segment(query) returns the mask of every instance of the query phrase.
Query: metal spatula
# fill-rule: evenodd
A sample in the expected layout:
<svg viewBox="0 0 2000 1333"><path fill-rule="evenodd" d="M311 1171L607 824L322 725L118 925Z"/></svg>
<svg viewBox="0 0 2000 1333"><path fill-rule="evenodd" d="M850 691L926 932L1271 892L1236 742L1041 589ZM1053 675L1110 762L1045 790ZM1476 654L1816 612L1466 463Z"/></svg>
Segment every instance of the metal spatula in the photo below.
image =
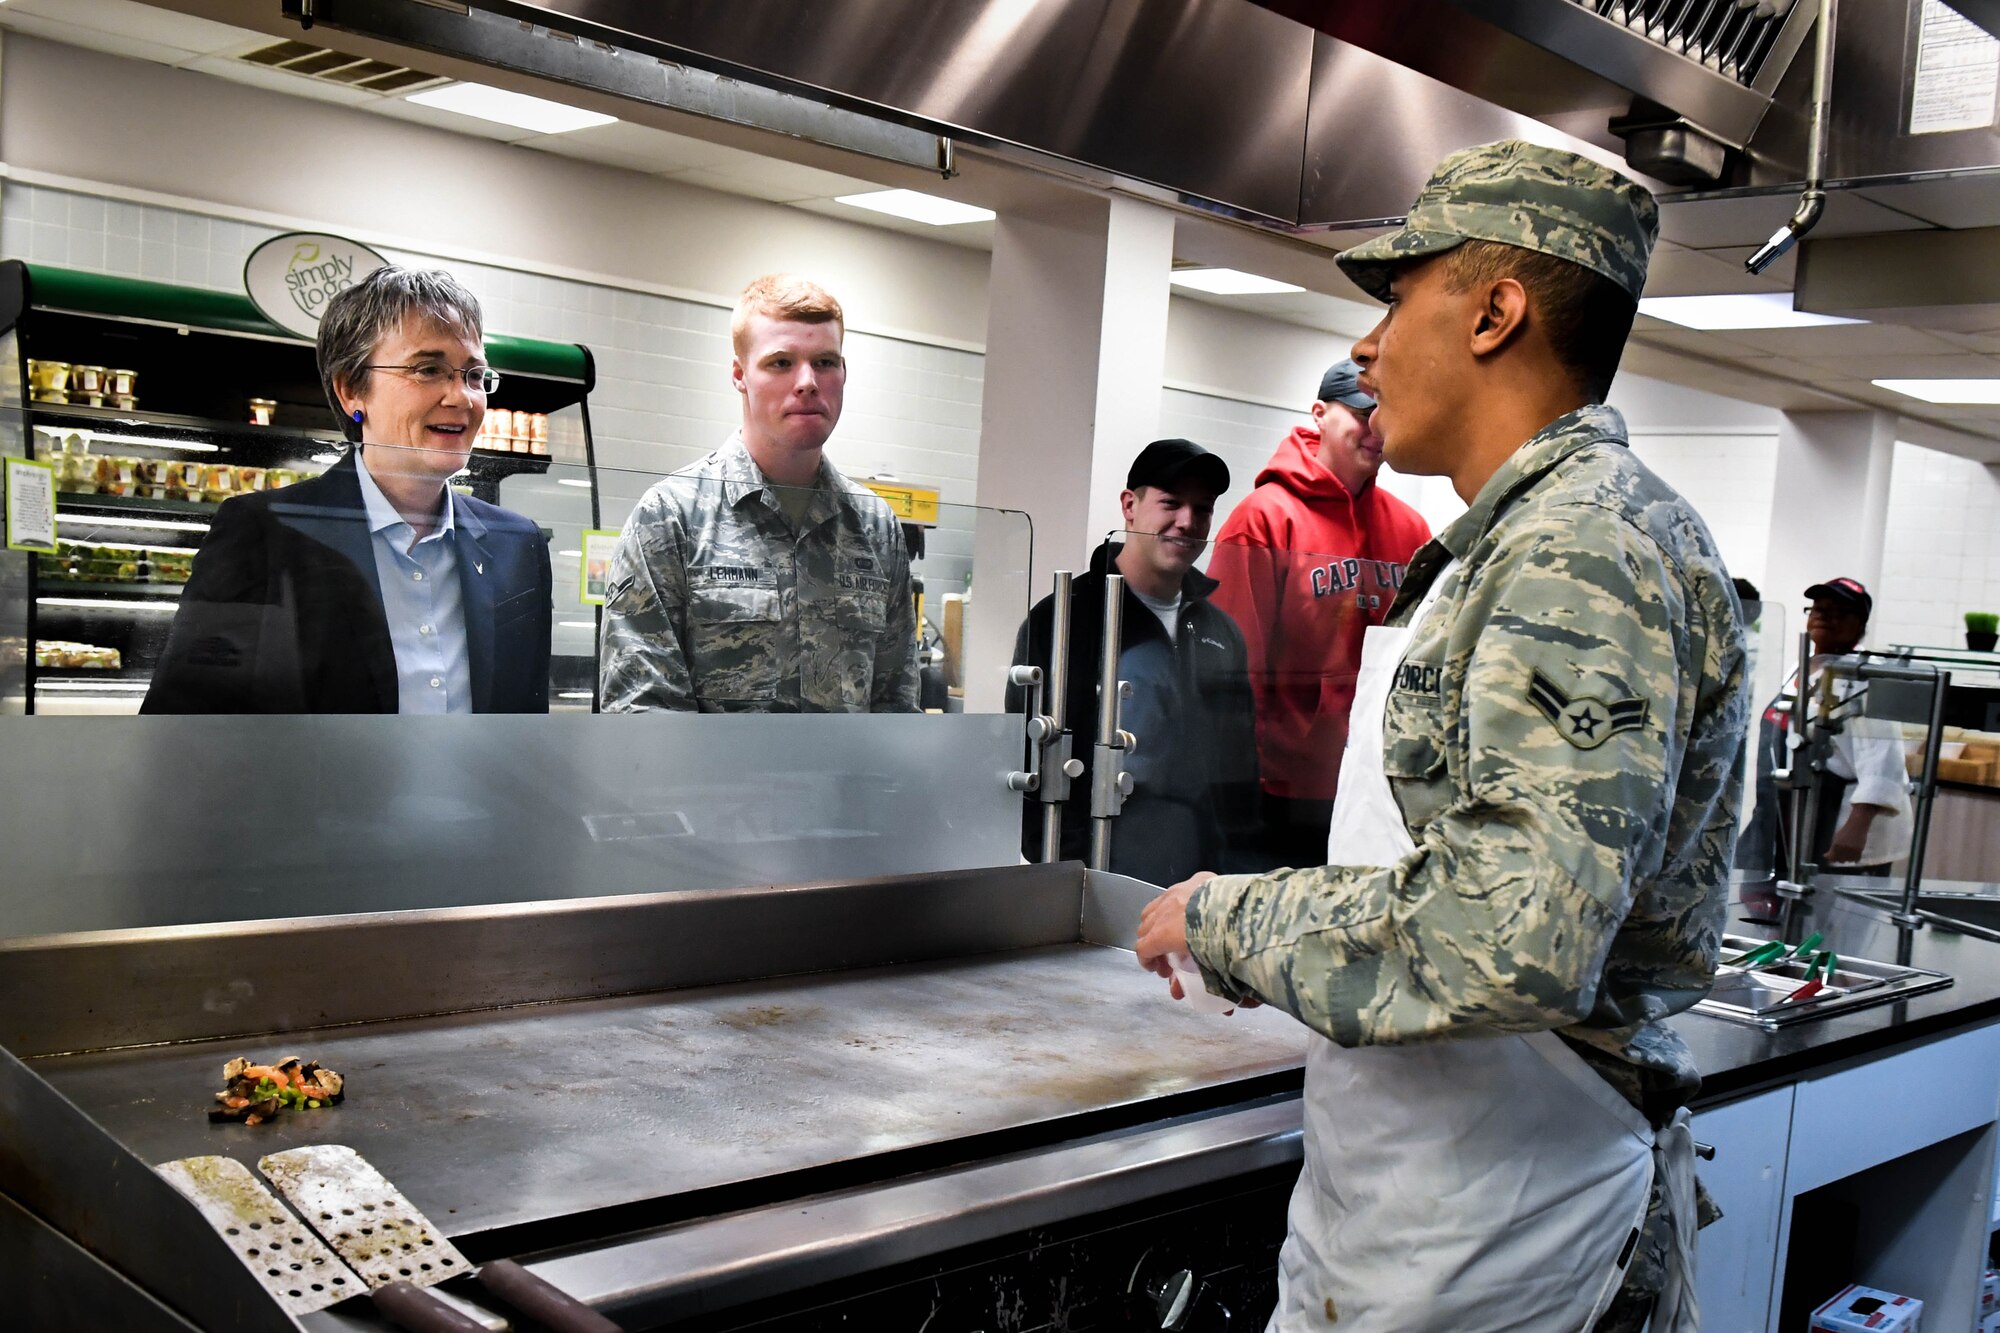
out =
<svg viewBox="0 0 2000 1333"><path fill-rule="evenodd" d="M313 1313L366 1290L366 1284L307 1228L241 1162L221 1156L199 1156L166 1163L155 1170L188 1198L290 1315Z"/></svg>
<svg viewBox="0 0 2000 1333"><path fill-rule="evenodd" d="M475 1269L438 1229L375 1168L352 1149L339 1145L312 1145L273 1154L260 1159L258 1167L366 1284L378 1308L392 1321L414 1333L470 1333L483 1327L422 1289L453 1277L473 1274L491 1295L559 1333L620 1333L616 1324L510 1261L500 1260Z"/></svg>

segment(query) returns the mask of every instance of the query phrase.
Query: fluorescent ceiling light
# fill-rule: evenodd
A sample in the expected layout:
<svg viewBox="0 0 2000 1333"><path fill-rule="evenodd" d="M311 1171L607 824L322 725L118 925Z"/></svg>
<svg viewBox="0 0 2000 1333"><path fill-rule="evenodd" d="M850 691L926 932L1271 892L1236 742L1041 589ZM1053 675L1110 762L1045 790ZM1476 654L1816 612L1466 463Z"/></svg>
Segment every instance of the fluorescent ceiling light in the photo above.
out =
<svg viewBox="0 0 2000 1333"><path fill-rule="evenodd" d="M580 488L590 488L592 484L588 479L558 478L556 484Z"/></svg>
<svg viewBox="0 0 2000 1333"><path fill-rule="evenodd" d="M117 527L147 529L164 529L194 531L207 531L210 525L205 522L192 522L157 519L139 519L116 516L79 515L58 512L57 523L91 527Z"/></svg>
<svg viewBox="0 0 2000 1333"><path fill-rule="evenodd" d="M992 220L997 215L991 210L906 189L889 190L836 197L834 202L935 226L945 226Z"/></svg>
<svg viewBox="0 0 2000 1333"><path fill-rule="evenodd" d="M95 432L87 429L72 429L43 426L35 426L37 432L58 439L71 435L79 435L89 444L114 444L165 449L188 452L216 452L221 447L212 443Z"/></svg>
<svg viewBox="0 0 2000 1333"><path fill-rule="evenodd" d="M1638 303L1638 313L1692 329L1706 331L1793 328L1857 324L1866 321L1795 310L1791 293L1768 292L1699 296L1644 298Z"/></svg>
<svg viewBox="0 0 2000 1333"><path fill-rule="evenodd" d="M1170 281L1174 285L1217 295L1256 295L1294 293L1304 291L1302 287L1227 268L1188 268L1171 272Z"/></svg>
<svg viewBox="0 0 2000 1333"><path fill-rule="evenodd" d="M555 555L560 558L581 558L582 552L578 549L566 549L556 551Z"/></svg>
<svg viewBox="0 0 2000 1333"><path fill-rule="evenodd" d="M164 597L157 600L138 601L132 600L71 598L55 596L37 596L37 605L72 607L79 608L174 612L177 608L177 603Z"/></svg>
<svg viewBox="0 0 2000 1333"><path fill-rule="evenodd" d="M592 630L597 627L594 621L563 620L556 623L561 627Z"/></svg>
<svg viewBox="0 0 2000 1333"><path fill-rule="evenodd" d="M150 689L150 683L145 681L131 681L109 680L98 682L72 681L39 681L35 682L37 691L59 691L80 692L119 691L140 692Z"/></svg>
<svg viewBox="0 0 2000 1333"><path fill-rule="evenodd" d="M558 134L618 122L616 117L584 110L541 98L517 93L477 83L459 83L409 95L406 101L543 134Z"/></svg>
<svg viewBox="0 0 2000 1333"><path fill-rule="evenodd" d="M593 696L587 691L566 691L559 692L557 697L561 699L580 700L588 700Z"/></svg>
<svg viewBox="0 0 2000 1333"><path fill-rule="evenodd" d="M1941 405L2000 405L2000 379L1874 379L1874 385L1906 396Z"/></svg>
<svg viewBox="0 0 2000 1333"><path fill-rule="evenodd" d="M197 553L196 548L158 546L152 545L120 543L96 543L99 549L110 550L192 555Z"/></svg>

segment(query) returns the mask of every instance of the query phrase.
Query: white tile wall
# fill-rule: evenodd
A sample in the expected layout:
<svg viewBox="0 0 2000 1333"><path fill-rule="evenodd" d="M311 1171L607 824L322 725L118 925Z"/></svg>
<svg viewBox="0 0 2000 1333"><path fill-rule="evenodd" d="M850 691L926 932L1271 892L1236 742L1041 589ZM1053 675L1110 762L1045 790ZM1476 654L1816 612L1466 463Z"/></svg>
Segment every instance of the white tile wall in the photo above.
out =
<svg viewBox="0 0 2000 1333"><path fill-rule="evenodd" d="M1882 577L1877 587L1869 640L1878 647L1895 643L1964 647L1963 613L1970 611L2000 612L2000 469L1907 443L1895 447Z"/></svg>
<svg viewBox="0 0 2000 1333"><path fill-rule="evenodd" d="M391 261L450 269L481 299L489 329L517 336L585 344L595 356L598 380L590 405L607 526L618 526L650 482L712 450L738 424L738 401L729 381L728 310L716 306L420 254L384 250ZM970 506L974 495L983 379L983 355L856 332L845 340L851 370L842 421L829 452L836 466L851 476L883 475L938 488L946 505ZM209 289L241 292L244 259L275 229L214 217L9 181L0 190L0 256ZM928 544L925 574L941 591L958 591L971 567L971 517L949 509ZM1014 520L1019 542L1025 556L1026 524Z"/></svg>
<svg viewBox="0 0 2000 1333"><path fill-rule="evenodd" d="M1648 467L1682 494L1707 524L1731 575L1749 580L1769 597L1773 591L1763 587L1776 476L1777 442L1775 434L1633 434L1632 450Z"/></svg>

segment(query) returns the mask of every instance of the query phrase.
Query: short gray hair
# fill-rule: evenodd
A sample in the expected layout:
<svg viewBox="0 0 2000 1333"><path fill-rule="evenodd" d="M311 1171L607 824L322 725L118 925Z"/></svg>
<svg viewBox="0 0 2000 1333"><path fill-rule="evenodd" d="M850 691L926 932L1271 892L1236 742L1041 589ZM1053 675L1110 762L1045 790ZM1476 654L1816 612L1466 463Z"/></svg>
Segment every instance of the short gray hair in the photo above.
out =
<svg viewBox="0 0 2000 1333"><path fill-rule="evenodd" d="M413 270L391 265L378 269L332 298L318 327L316 351L324 391L347 440L358 443L362 429L343 409L335 385L338 379L357 392L367 387L370 363L380 339L399 329L413 314L447 329L469 342L483 343L483 317L477 298L449 273L441 270Z"/></svg>

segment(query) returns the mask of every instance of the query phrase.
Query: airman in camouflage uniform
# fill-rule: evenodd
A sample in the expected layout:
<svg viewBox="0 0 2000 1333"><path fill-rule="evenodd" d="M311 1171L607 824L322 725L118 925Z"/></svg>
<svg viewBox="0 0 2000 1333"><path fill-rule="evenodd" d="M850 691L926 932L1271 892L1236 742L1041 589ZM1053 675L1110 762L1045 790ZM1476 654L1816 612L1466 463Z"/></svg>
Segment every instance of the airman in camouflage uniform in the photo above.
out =
<svg viewBox="0 0 2000 1333"><path fill-rule="evenodd" d="M712 712L915 712L918 706L917 642L907 547L898 522L884 501L821 460L816 486L796 525L738 436L720 449L655 484L628 517L611 568L600 662L601 707L607 712L658 709Z"/></svg>
<svg viewBox="0 0 2000 1333"><path fill-rule="evenodd" d="M1383 769L1416 851L1395 865L1330 867L1208 879L1186 903L1186 941L1212 991L1279 1005L1343 1048L1552 1030L1658 1128L1700 1084L1687 1047L1662 1020L1695 1004L1710 988L1718 958L1748 716L1743 635L1730 578L1704 525L1681 498L1630 455L1620 414L1593 403L1550 422L1497 467L1462 516L1415 556L1388 623L1401 626L1439 579L1437 605L1418 625L1384 705ZM1358 284L1386 301L1395 270L1476 239L1553 255L1607 277L1637 300L1658 217L1645 190L1576 155L1513 141L1462 151L1442 163L1399 231L1341 254L1339 264ZM1671 1240L1657 1182L1641 1246L1602 1330L1643 1324Z"/></svg>

